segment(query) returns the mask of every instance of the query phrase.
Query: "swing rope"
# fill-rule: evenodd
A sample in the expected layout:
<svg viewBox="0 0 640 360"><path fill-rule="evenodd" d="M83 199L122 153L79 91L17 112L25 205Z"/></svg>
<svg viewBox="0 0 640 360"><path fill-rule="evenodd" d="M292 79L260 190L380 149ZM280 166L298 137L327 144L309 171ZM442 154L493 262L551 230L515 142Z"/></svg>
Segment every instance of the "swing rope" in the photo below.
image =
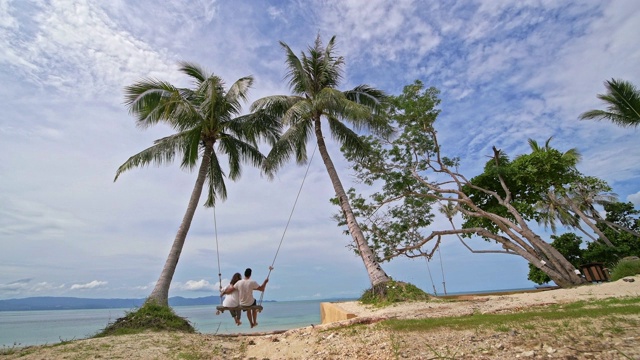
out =
<svg viewBox="0 0 640 360"><path fill-rule="evenodd" d="M432 286L434 293L435 296L437 296L437 291L433 281L432 275L430 269L429 263L429 259L425 257L425 259L428 271L429 276Z"/></svg>
<svg viewBox="0 0 640 360"><path fill-rule="evenodd" d="M438 246L438 251L440 259L441 270L442 276L442 281L444 294L446 297L447 293L445 279L442 257L440 249L440 246Z"/></svg>
<svg viewBox="0 0 640 360"><path fill-rule="evenodd" d="M218 241L217 222L215 208L215 204L213 208L214 218L214 229L216 241L217 264L218 265L219 287L220 293L222 293L222 279L220 263L220 255ZM222 296L220 296L220 301L222 306Z"/></svg>
<svg viewBox="0 0 640 360"><path fill-rule="evenodd" d="M439 255L440 263L442 278L443 291L445 296L447 295L446 285L442 257L440 248L440 244L439 241L431 254L437 250ZM434 294L434 295L438 297L434 281L433 280L432 275L429 264L430 258L425 257L425 259L427 267L430 280L433 288Z"/></svg>
<svg viewBox="0 0 640 360"><path fill-rule="evenodd" d="M287 222L281 238L277 249L268 273L266 279L269 279L271 273L274 268L274 265L290 223L297 204L299 198L305 182L317 148L317 144L313 151L299 189L293 205ZM265 291L262 290L258 305L262 304Z"/></svg>

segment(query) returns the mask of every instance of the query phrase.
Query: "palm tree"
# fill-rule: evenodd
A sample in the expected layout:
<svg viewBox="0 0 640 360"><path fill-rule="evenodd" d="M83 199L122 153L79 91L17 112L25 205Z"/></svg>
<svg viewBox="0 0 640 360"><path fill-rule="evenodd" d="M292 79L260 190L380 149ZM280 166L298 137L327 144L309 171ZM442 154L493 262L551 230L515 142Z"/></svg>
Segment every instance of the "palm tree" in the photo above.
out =
<svg viewBox="0 0 640 360"><path fill-rule="evenodd" d="M579 230L596 242L596 239L581 226L581 220L609 246L613 246L601 230L597 228L592 220L597 221L599 215L593 204L602 205L616 200L615 194L604 192L608 187L598 179L586 177L580 177L575 179L568 189L559 184L554 189L550 189L542 196L542 200L537 203L536 207L539 212L539 223L551 228L552 232L556 233L556 221L565 226ZM576 148L572 148L561 154L561 160L568 166L572 168L581 160L581 155ZM549 137L544 146L540 146L533 138L528 140L532 153L541 153L553 151L557 151L550 146L550 142L554 137Z"/></svg>
<svg viewBox="0 0 640 360"><path fill-rule="evenodd" d="M539 212L539 217L538 222L546 228L550 228L554 234L557 229L556 222L572 228L580 228L579 220L567 211L566 207L557 197L554 189L549 189L546 194L542 195L543 199L536 204L536 207ZM576 148L572 148L561 154L561 160L568 164L572 167L580 161L582 157ZM545 153L554 150L549 144L554 137L549 137L545 142L544 146L540 146L536 140L532 139L528 139L528 143L533 153Z"/></svg>
<svg viewBox="0 0 640 360"><path fill-rule="evenodd" d="M357 252L362 258L373 288L391 280L380 266L366 240L357 222L345 191L326 146L322 125L325 120L334 139L347 149L361 155L365 153L365 145L355 132L345 125L342 121L351 123L355 129L367 129L375 133L383 134L391 131L387 121L377 114L385 97L382 92L366 85L360 85L349 91L341 91L336 89L342 77L343 58L334 56L335 36L332 37L324 49L319 35L313 47L308 47L308 54L302 53L300 58L296 56L287 44L280 42L286 53L287 77L293 95L274 95L257 100L252 105L252 110L265 111L281 119L282 124L288 127L282 136L269 153L263 165L265 172L270 176L293 155L299 165L307 161L306 144L310 137L315 134L317 146L332 183L347 223L348 229L356 245Z"/></svg>
<svg viewBox="0 0 640 360"><path fill-rule="evenodd" d="M613 79L605 82L605 86L608 90L606 94L600 94L596 96L608 105L607 110L594 110L588 111L580 115L581 120L595 119L596 120L608 120L622 127L637 127L640 123L640 91L630 82L617 79Z"/></svg>
<svg viewBox="0 0 640 360"><path fill-rule="evenodd" d="M193 80L194 88L178 88L166 82L147 78L125 88L125 97L129 112L135 116L138 128L146 128L162 122L170 126L178 133L154 141L154 145L131 157L118 168L114 181L124 172L136 167L143 167L150 164L159 165L171 163L177 156L181 157L181 168L193 170L201 157L197 178L184 216L161 274L147 302L153 301L159 305L168 306L168 292L189 229L205 183L209 186L205 207L215 206L216 198L226 199L227 193L224 177L237 181L241 174L241 161L260 167L265 156L258 151L257 140L263 138L273 143L279 138L280 126L278 122L262 113L240 116L241 102L245 100L254 79L249 76L238 79L225 93L224 82L218 76L208 73L197 65L181 61L179 69ZM228 175L222 169L218 153L228 157ZM214 147L217 142L217 153Z"/></svg>

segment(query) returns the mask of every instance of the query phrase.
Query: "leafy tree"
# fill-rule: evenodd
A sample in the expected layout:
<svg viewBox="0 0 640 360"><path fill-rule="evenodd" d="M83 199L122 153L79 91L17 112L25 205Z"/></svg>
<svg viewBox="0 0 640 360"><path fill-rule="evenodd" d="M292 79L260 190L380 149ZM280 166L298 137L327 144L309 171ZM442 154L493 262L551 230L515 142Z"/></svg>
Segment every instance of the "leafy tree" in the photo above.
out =
<svg viewBox="0 0 640 360"><path fill-rule="evenodd" d="M350 233L366 268L373 288L390 280L374 257L355 217L349 200L328 151L324 137L323 120L334 138L344 148L361 157L366 151L365 143L344 122L352 124L355 129L366 129L378 134L388 133L390 129L384 118L377 115L385 95L380 91L366 85L360 85L351 90L341 91L336 89L342 77L344 58L334 55L335 45L335 36L331 38L325 48L318 35L313 46L308 48L308 53L302 53L298 58L286 43L280 42L286 54L287 74L292 95L274 95L257 100L252 105L253 111L264 111L273 116L277 117L286 128L285 132L269 153L263 165L265 172L271 176L287 161L293 156L299 165L307 160L306 144L311 136L315 135L317 146L334 188Z"/></svg>
<svg viewBox="0 0 640 360"><path fill-rule="evenodd" d="M259 112L250 115L238 116L241 111L241 101L245 101L253 80L251 76L240 78L225 91L223 80L192 63L180 62L180 71L191 78L194 84L194 88L179 88L161 80L144 79L125 88L125 99L130 112L136 117L137 126L144 129L160 123L167 124L175 130L175 134L154 141L154 145L132 156L118 168L114 181L124 172L137 167L144 167L150 164L161 165L171 163L177 157L181 157L181 168L188 170L196 169L200 160L197 178L184 216L161 274L147 302L154 302L162 306L168 306L168 292L189 229L203 189L207 182L207 200L204 206L213 207L217 198L226 199L227 193L224 177L236 180L240 177L242 161L260 167L264 158L258 149L257 142L261 137L273 143L279 138L280 125L275 119ZM222 169L220 155L226 155L228 162L228 174Z"/></svg>
<svg viewBox="0 0 640 360"><path fill-rule="evenodd" d="M605 204L604 209L606 213L606 221L632 231L622 231L616 228L603 223L597 225L605 235L610 239L613 246L605 246L599 242L592 242L588 243L583 255L584 262L600 262L609 268L613 268L618 261L627 256L640 256L640 236L634 234L640 232L640 211L635 209L632 203L614 202L616 203Z"/></svg>
<svg viewBox="0 0 640 360"><path fill-rule="evenodd" d="M607 110L590 110L580 115L580 120L607 120L623 127L637 127L640 123L640 91L630 82L618 79L613 79L604 82L607 89L607 94L598 94L598 98L602 100L607 106Z"/></svg>
<svg viewBox="0 0 640 360"><path fill-rule="evenodd" d="M543 239L529 224L535 221L558 221L541 211L536 205L548 200L549 193L563 201L555 204L577 221L596 221L590 211L584 218L577 214L578 207L572 195L578 184L596 193L602 192L574 167L580 158L573 150L563 153L545 144L545 148L532 146L532 153L518 156L512 160L502 151L494 147L491 159L486 163L483 173L470 180L458 171L459 159L443 157L433 124L439 112L435 108L439 102L436 89L425 89L422 83L418 81L405 87L402 94L392 98L388 113L399 134L396 138L374 137L365 138L374 154L361 157L346 152L347 159L353 162L357 177L369 186L381 183L382 190L371 195L367 200L351 190L350 194L362 222L367 223L368 239L378 250L378 257L385 261L398 256L430 256L433 252L424 247L433 239L437 246L443 237L453 235L471 238L479 237L500 244L504 253L521 256L534 266L540 269L560 286L571 286L584 283L573 265L556 249ZM463 222L461 227L452 226L449 230L427 230L425 226L428 222L422 213L416 213L411 218L411 211L400 217L372 216L393 202L407 201L422 199L424 205L434 200L447 209L445 216L450 219L453 209L458 210ZM400 229L408 236L395 236L396 229ZM531 145L538 144L530 140Z"/></svg>

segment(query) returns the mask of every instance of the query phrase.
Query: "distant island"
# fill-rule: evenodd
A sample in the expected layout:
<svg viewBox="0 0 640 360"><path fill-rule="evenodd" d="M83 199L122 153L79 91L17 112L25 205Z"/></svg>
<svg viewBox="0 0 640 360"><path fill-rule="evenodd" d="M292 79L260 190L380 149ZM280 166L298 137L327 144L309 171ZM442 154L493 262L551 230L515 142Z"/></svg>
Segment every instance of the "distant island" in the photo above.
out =
<svg viewBox="0 0 640 360"><path fill-rule="evenodd" d="M41 310L65 310L88 309L136 308L142 305L145 300L144 298L132 299L119 299L113 298L109 299L66 297L26 297L28 298L0 300L0 311L18 311ZM219 296L210 296L194 298L186 298L177 296L169 298L169 302L170 306L218 305L221 303Z"/></svg>

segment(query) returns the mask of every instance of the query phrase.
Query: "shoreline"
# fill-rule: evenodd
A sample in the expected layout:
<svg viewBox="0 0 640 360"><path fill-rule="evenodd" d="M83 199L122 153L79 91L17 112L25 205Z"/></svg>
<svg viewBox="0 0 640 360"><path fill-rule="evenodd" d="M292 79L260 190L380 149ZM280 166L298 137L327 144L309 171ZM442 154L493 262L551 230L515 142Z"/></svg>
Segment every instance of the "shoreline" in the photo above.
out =
<svg viewBox="0 0 640 360"><path fill-rule="evenodd" d="M533 322L536 326L509 328L502 330L492 327L468 330L447 326L426 332L414 331L394 331L379 322L390 319L412 319L472 317L478 314L511 314L523 311L582 301L586 302L611 298L640 298L640 275L612 282L586 285L575 288L520 292L514 294L476 295L453 299L435 298L429 301L401 303L382 308L362 305L356 301L346 301L333 303L345 311L355 314L355 318L332 323L257 334L218 335L204 334L148 333L71 341L56 345L27 347L2 356L8 359L123 358L155 359L160 358L257 359L391 359L398 358L417 359L440 358L476 359L535 358L570 358L617 359L640 358L640 313L625 316L624 321L610 322L611 319L583 318L572 320Z"/></svg>

